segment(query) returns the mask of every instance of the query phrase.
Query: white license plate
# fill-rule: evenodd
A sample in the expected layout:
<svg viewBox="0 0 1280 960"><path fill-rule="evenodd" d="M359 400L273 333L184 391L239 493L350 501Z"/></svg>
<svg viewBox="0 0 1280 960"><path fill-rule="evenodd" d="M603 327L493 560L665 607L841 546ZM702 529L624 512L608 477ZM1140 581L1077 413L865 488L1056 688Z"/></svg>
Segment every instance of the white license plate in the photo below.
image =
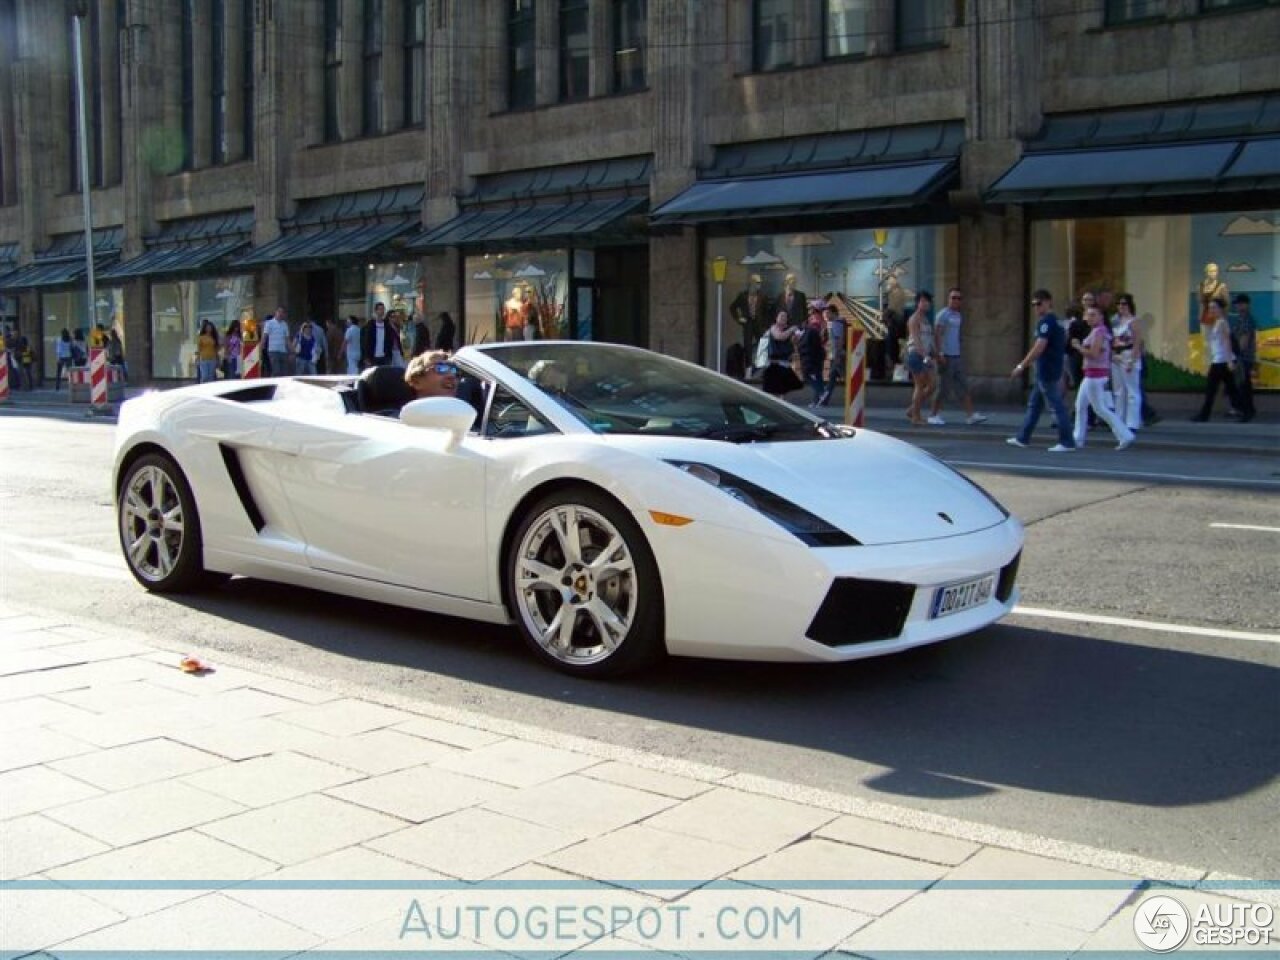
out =
<svg viewBox="0 0 1280 960"><path fill-rule="evenodd" d="M992 574L976 579L939 588L935 593L931 607L930 619L939 618L969 610L988 601L994 592L996 576Z"/></svg>

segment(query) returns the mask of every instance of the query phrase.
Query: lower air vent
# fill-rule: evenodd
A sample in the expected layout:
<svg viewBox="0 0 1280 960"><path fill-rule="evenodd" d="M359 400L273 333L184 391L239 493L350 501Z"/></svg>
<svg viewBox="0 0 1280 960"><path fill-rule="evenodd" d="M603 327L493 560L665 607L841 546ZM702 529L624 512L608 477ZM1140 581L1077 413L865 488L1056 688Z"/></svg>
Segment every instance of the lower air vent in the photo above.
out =
<svg viewBox="0 0 1280 960"><path fill-rule="evenodd" d="M833 647L873 642L895 638L901 633L914 596L915 587L909 584L838 577L834 582L807 632L807 636L817 642Z"/></svg>
<svg viewBox="0 0 1280 960"><path fill-rule="evenodd" d="M265 526L265 520L251 492L236 450L224 444L220 444L219 449L230 480L246 514L256 532L260 533Z"/></svg>
<svg viewBox="0 0 1280 960"><path fill-rule="evenodd" d="M1012 594L1016 579L1021 555L1020 551L1010 563L1001 569L995 597L1002 603L1006 603Z"/></svg>

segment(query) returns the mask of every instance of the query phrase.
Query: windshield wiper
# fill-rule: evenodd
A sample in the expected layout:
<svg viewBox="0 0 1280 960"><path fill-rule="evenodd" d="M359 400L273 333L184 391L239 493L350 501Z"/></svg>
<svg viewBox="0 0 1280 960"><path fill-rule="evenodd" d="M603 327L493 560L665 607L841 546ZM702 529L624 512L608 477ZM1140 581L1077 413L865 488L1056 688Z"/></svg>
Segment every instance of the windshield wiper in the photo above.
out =
<svg viewBox="0 0 1280 960"><path fill-rule="evenodd" d="M736 424L712 427L708 427L700 431L696 435L703 438L739 443L766 440L773 436L777 429L777 425L750 425Z"/></svg>

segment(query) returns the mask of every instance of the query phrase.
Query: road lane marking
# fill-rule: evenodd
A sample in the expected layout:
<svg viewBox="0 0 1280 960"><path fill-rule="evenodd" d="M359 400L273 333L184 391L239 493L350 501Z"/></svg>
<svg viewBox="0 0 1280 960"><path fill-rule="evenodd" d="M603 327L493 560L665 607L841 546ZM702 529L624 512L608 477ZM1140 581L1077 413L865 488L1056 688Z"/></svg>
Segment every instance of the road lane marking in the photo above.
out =
<svg viewBox="0 0 1280 960"><path fill-rule="evenodd" d="M1209 524L1210 528L1243 530L1276 533L1280 533L1280 527L1274 527L1257 525L1225 523L1214 522Z"/></svg>
<svg viewBox="0 0 1280 960"><path fill-rule="evenodd" d="M1085 623L1096 623L1162 632L1228 639L1237 639L1273 643L1280 643L1280 633L1254 632L1192 626L1140 620L1096 614L1045 609L1018 605L1012 613L1025 616Z"/></svg>
<svg viewBox="0 0 1280 960"><path fill-rule="evenodd" d="M987 469L1074 475L1093 475L1131 480L1166 480L1250 487L1280 488L1280 481L1261 479L1243 479L1235 477L1188 475L1157 472L1110 470L1091 468L1077 468L1006 462L957 460L946 460L950 465Z"/></svg>
<svg viewBox="0 0 1280 960"><path fill-rule="evenodd" d="M0 534L0 547L4 548L13 556L38 570L78 576L127 581L131 578L121 553L79 546L55 539L25 536L17 534Z"/></svg>

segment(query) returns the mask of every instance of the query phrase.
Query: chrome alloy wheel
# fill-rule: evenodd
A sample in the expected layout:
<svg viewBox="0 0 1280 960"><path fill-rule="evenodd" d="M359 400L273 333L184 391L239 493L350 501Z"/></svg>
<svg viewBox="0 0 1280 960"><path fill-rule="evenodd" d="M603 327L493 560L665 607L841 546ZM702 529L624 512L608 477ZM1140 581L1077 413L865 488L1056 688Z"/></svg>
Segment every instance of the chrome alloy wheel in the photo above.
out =
<svg viewBox="0 0 1280 960"><path fill-rule="evenodd" d="M130 565L140 578L149 581L161 581L173 574L182 550L186 533L182 502L173 480L165 470L158 466L146 465L131 476L123 493L120 509L121 536Z"/></svg>
<svg viewBox="0 0 1280 960"><path fill-rule="evenodd" d="M515 552L514 582L519 616L542 650L557 661L574 666L595 663L609 658L630 635L637 613L637 574L630 546L612 522L595 509L567 502L545 510L528 526Z"/></svg>

